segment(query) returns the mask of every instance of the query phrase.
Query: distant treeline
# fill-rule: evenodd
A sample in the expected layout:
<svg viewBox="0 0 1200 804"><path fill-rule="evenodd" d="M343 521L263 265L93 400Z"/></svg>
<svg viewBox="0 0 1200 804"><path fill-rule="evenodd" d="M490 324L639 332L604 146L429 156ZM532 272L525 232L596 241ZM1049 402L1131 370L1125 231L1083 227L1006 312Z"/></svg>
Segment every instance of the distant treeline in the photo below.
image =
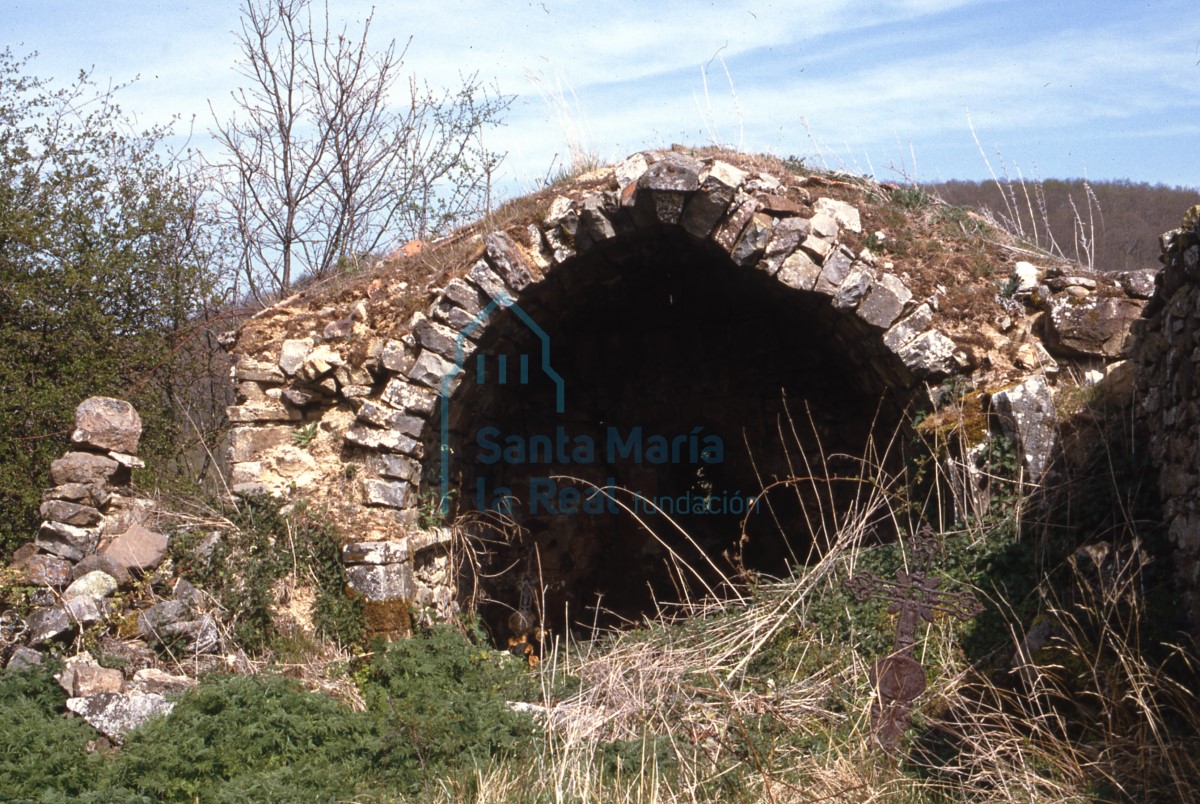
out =
<svg viewBox="0 0 1200 804"><path fill-rule="evenodd" d="M950 204L989 212L1009 229L1047 250L1086 263L1101 271L1122 271L1137 268L1156 268L1160 266L1158 239L1162 233L1178 226L1183 213L1191 206L1200 203L1200 189L1122 181L1088 182L1076 179L997 183L993 182L950 181L926 187Z"/></svg>

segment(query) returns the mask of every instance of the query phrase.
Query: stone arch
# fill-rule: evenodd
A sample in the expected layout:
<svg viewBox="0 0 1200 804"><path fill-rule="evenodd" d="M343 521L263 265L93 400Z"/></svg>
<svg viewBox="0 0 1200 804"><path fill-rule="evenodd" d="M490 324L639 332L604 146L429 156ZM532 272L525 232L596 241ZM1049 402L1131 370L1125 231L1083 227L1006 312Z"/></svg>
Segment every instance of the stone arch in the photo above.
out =
<svg viewBox="0 0 1200 804"><path fill-rule="evenodd" d="M842 232L859 228L857 209L823 197L809 203L781 195L779 185L768 176L751 174L718 159L698 159L673 153L639 153L616 168L616 189L602 187L580 198L557 196L540 224L485 235L479 253L442 288L429 308L413 317L410 334L383 347L378 359L387 379L380 392L362 400L345 443L366 453L371 475L362 482L368 504L412 510L422 494L441 496L436 484L453 482L444 472L448 433L456 432L476 412L462 400L480 399L470 362L521 344L517 323L526 324L523 337L545 342L528 324L568 316L612 271L631 273L651 259L695 259L704 269L675 286L702 292L740 294L766 309L789 303L809 324L808 336L822 338L828 351L847 364L844 374L863 398L885 394L897 408L904 406L918 381L956 371L955 343L933 327L932 305L916 299L903 279L878 268L868 253L856 254L842 243ZM518 377L537 361L519 362L516 350L509 370Z"/></svg>

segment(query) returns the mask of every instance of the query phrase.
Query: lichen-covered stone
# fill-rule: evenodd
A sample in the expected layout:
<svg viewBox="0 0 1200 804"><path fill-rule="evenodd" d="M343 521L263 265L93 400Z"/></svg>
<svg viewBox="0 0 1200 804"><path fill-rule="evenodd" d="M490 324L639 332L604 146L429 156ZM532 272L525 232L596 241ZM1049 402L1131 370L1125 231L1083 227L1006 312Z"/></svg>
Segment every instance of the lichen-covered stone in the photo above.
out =
<svg viewBox="0 0 1200 804"><path fill-rule="evenodd" d="M112 595L118 589L118 582L114 577L100 570L94 570L73 581L63 593L63 600L68 601L81 597L103 598Z"/></svg>
<svg viewBox="0 0 1200 804"><path fill-rule="evenodd" d="M439 396L436 391L409 382L404 378L397 377L390 380L384 388L380 395L380 400L394 409L417 414L428 415L433 411Z"/></svg>
<svg viewBox="0 0 1200 804"><path fill-rule="evenodd" d="M67 699L66 707L116 743L122 743L129 732L154 718L168 715L175 705L161 695L150 693L121 694L108 692L85 697Z"/></svg>
<svg viewBox="0 0 1200 804"><path fill-rule="evenodd" d="M1141 315L1143 303L1138 300L1123 298L1093 298L1080 302L1065 298L1057 298L1051 303L1047 318L1047 342L1051 350L1063 355L1115 358L1124 354L1131 324Z"/></svg>
<svg viewBox="0 0 1200 804"><path fill-rule="evenodd" d="M904 363L916 376L926 378L941 376L951 373L955 369L954 354L957 347L951 339L936 330L930 330L919 335L896 352Z"/></svg>
<svg viewBox="0 0 1200 804"><path fill-rule="evenodd" d="M369 601L408 600L413 597L415 590L411 566L408 562L385 564L361 564L348 566L346 570L349 588L357 595Z"/></svg>
<svg viewBox="0 0 1200 804"><path fill-rule="evenodd" d="M27 583L34 586L43 586L58 589L67 586L72 579L72 572L73 564L69 561L53 554L39 554L24 560L20 565L24 570Z"/></svg>
<svg viewBox="0 0 1200 804"><path fill-rule="evenodd" d="M1039 375L1030 378L1019 384L993 393L991 399L994 412L1000 420L1004 430L1017 444L1021 454L1027 480L1035 484L1041 481L1049 464L1056 442L1056 426L1057 420L1050 388L1044 377Z"/></svg>
<svg viewBox="0 0 1200 804"><path fill-rule="evenodd" d="M357 424L346 431L345 438L347 442L369 449L401 453L408 455L417 455L420 451L420 443L416 440L393 430L376 428L368 425Z"/></svg>

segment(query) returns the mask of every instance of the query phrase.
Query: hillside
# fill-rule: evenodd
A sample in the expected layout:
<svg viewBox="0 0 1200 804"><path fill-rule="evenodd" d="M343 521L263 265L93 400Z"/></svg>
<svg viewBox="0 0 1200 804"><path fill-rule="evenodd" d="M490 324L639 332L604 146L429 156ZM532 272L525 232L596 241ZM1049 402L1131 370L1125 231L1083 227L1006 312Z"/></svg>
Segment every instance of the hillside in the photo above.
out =
<svg viewBox="0 0 1200 804"><path fill-rule="evenodd" d="M950 181L928 185L926 189L953 205L968 207L990 215L1011 231L1025 234L1028 240L1056 254L1088 264L1100 271L1113 272L1159 267L1159 239L1167 223L1177 219L1181 211L1200 201L1200 189L1125 181L1089 182L1081 179L1067 180L1052 179L1035 182Z"/></svg>

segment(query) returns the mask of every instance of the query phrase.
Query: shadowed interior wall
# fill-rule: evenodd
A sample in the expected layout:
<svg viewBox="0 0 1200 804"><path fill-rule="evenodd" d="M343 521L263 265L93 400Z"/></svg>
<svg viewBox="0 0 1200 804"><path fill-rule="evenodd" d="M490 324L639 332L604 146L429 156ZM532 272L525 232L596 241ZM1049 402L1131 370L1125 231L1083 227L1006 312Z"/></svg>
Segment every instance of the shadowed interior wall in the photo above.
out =
<svg viewBox="0 0 1200 804"><path fill-rule="evenodd" d="M741 566L778 575L808 557L814 535L806 523L822 521L815 489L826 495L826 514L860 490L856 484L826 477L857 477L861 467L844 456L864 456L872 429L888 439L908 401L904 389L884 394L870 364L869 333L818 295L781 286L759 272L736 267L722 251L696 243L676 230L629 238L605 253L593 252L521 296L520 307L541 333L511 310L499 313L464 366L464 381L451 402L453 473L457 514L493 509L511 516L522 535L511 544L491 541L484 565L485 618L498 628L520 599L524 579L545 590L545 616L553 623L594 623L597 604L609 612L599 622L638 618L659 602L722 587L722 575L735 580ZM543 334L549 341L549 363L564 382L563 411L557 412L556 380L538 369ZM774 491L766 504L752 504L764 486L786 478L815 474L822 479ZM675 513L670 520L646 501ZM502 355L507 377L498 376Z"/></svg>

